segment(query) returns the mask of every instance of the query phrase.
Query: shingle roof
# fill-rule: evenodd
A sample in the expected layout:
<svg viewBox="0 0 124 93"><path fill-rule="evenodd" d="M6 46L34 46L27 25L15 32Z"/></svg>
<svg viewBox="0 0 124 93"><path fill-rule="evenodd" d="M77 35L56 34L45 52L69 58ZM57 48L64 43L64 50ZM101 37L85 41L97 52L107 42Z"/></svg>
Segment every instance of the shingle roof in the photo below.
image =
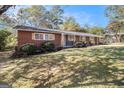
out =
<svg viewBox="0 0 124 93"><path fill-rule="evenodd" d="M74 35L85 36L98 37L102 37L94 34L86 33L79 32L67 31L59 30L53 29L39 28L27 26L19 25L15 26L13 29L21 30L30 31L43 32L57 33L63 33L69 35Z"/></svg>
<svg viewBox="0 0 124 93"><path fill-rule="evenodd" d="M28 26L18 25L13 28L15 29L21 29L34 30L40 30L43 31L41 30L46 31L50 31L46 29L42 29L34 27Z"/></svg>

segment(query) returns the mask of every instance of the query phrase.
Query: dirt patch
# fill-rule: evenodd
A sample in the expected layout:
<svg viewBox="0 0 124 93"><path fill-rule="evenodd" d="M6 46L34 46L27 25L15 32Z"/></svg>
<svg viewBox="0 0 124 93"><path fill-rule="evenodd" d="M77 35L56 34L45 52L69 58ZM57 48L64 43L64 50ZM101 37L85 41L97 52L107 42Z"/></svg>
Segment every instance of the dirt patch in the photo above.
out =
<svg viewBox="0 0 124 93"><path fill-rule="evenodd" d="M8 62L9 62L10 58L9 60L10 55L11 57L12 51L3 51L5 52L0 52L0 68Z"/></svg>
<svg viewBox="0 0 124 93"><path fill-rule="evenodd" d="M3 51L5 52L0 52L0 57L7 57L11 55L12 53L12 51Z"/></svg>

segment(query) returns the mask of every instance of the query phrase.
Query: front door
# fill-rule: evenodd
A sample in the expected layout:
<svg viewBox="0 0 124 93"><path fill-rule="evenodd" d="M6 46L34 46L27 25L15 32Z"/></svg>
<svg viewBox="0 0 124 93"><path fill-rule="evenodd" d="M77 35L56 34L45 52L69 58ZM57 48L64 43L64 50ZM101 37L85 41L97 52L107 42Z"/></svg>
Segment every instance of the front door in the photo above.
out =
<svg viewBox="0 0 124 93"><path fill-rule="evenodd" d="M74 44L74 35L66 35L65 38L66 36L65 40L66 38L66 46L68 47L72 47Z"/></svg>

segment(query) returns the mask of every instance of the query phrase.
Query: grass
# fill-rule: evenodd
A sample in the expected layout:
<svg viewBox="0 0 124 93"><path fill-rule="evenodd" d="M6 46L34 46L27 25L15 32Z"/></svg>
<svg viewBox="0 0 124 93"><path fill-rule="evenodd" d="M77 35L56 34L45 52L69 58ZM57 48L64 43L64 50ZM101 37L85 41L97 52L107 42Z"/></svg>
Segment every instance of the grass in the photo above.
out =
<svg viewBox="0 0 124 93"><path fill-rule="evenodd" d="M10 86L15 87L104 87L102 88L109 87L113 87L111 88L118 87L124 87L124 46L116 46L110 45L112 46L96 46L85 48L75 48L65 49L57 52L45 54L38 55L34 55L26 58L12 59L6 56L7 57L0 57L0 62L2 63L6 63L0 69L0 81L8 83Z"/></svg>

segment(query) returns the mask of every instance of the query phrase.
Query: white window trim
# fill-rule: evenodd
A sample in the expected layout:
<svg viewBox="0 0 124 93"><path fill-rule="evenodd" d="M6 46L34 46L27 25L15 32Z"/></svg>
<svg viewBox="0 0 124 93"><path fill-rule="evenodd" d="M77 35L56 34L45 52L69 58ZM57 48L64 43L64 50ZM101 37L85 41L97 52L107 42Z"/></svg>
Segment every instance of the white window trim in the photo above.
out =
<svg viewBox="0 0 124 93"><path fill-rule="evenodd" d="M55 34L51 34L43 33L32 33L32 39L35 40L41 40L50 41L55 40ZM42 34L43 35L43 39L37 39L35 38L35 34ZM51 40L49 36L52 35L53 35L53 38ZM47 40L45 37L45 35L48 35L48 38Z"/></svg>
<svg viewBox="0 0 124 93"><path fill-rule="evenodd" d="M32 33L32 39L35 40L44 40L44 34L42 33ZM42 34L43 35L43 39L37 39L35 38L35 34Z"/></svg>
<svg viewBox="0 0 124 93"><path fill-rule="evenodd" d="M49 41L55 40L55 34L44 34L44 40ZM50 35L53 35L53 38L51 39L50 40ZM48 35L48 39L45 38L45 35Z"/></svg>

